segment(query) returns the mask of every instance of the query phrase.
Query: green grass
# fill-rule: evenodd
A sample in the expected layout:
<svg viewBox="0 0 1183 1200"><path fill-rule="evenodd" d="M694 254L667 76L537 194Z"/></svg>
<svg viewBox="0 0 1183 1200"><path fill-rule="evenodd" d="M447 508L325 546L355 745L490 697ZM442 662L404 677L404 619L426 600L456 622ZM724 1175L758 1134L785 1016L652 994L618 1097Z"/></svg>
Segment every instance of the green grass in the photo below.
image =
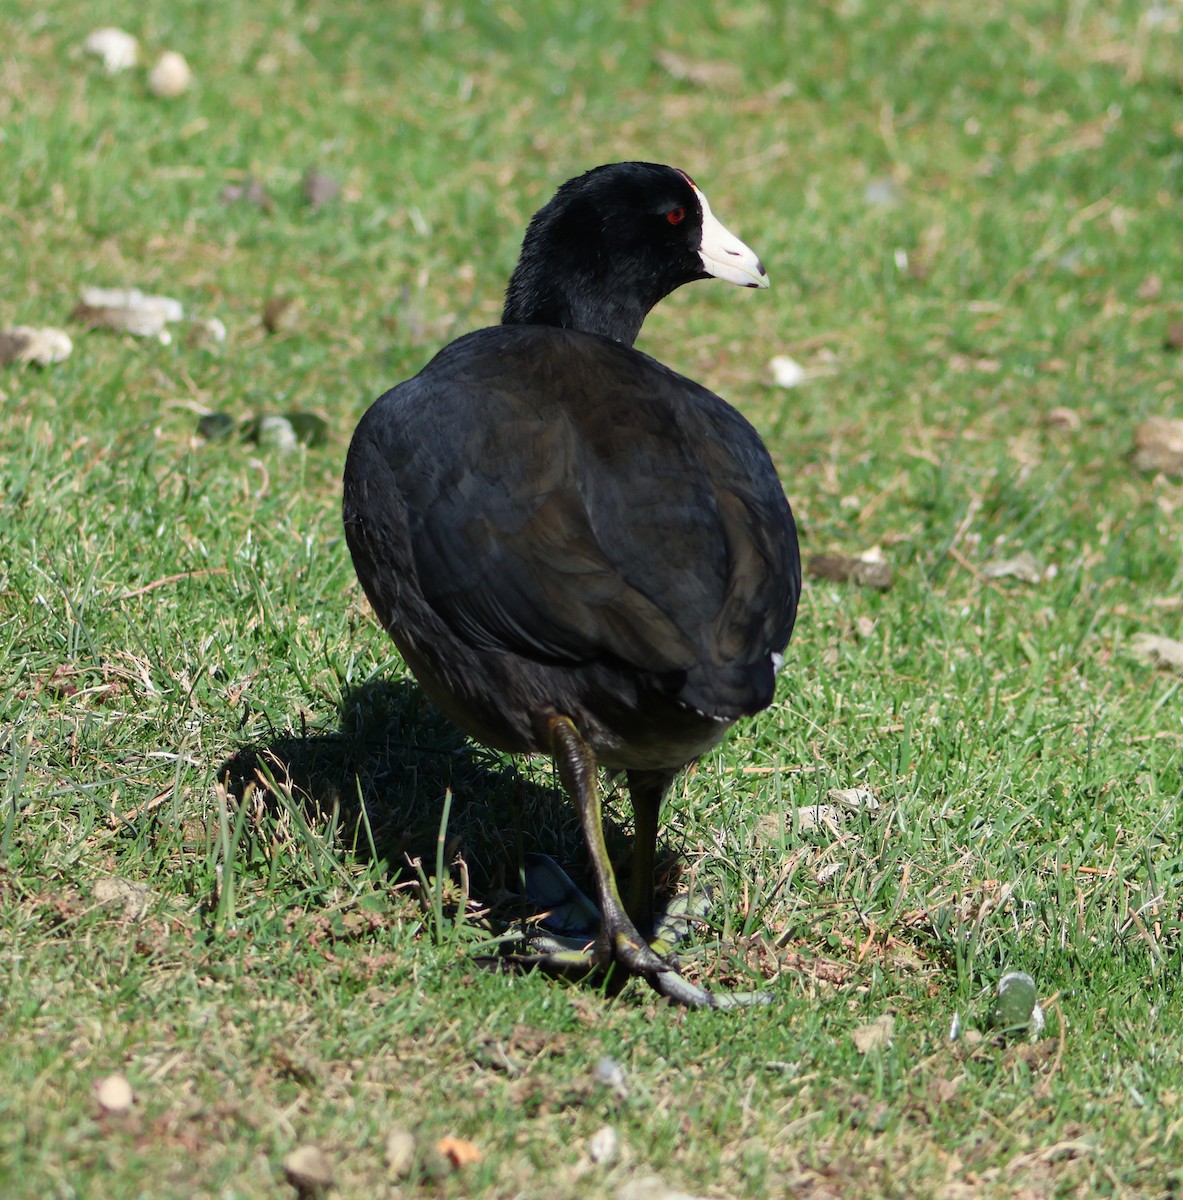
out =
<svg viewBox="0 0 1183 1200"><path fill-rule="evenodd" d="M69 326L75 353L55 368L0 368L0 1187L3 1196L277 1196L288 1151L310 1142L329 1155L339 1195L606 1197L650 1171L697 1196L1176 1196L1183 1185L1183 728L1180 679L1142 665L1129 650L1137 631L1183 637L1183 488L1131 468L1134 427L1149 414L1181 415L1180 360L1163 336L1183 315L1183 67L1175 3L1160 26L1136 3L575 4L113 5L101 18L190 58L198 86L171 103L150 97L141 70L110 79L76 48L96 23L92 5L0 3L0 322ZM339 474L350 432L367 403L461 330L494 321L528 216L567 176L627 156L674 162L694 174L723 220L762 254L774 283L768 294L697 284L666 301L647 322L641 347L728 396L765 434L799 518L805 554L883 547L897 580L886 594L818 581L809 587L776 704L687 774L670 798L664 842L684 875L714 889L713 925L692 946L684 968L711 987L769 987L768 1009L680 1015L636 985L620 996L478 967L526 852L540 848L581 873L578 831L546 763L514 763L468 745L425 705L359 595L339 526ZM225 346L144 342L68 324L86 283L160 290L230 328ZM1035 1045L949 1042L953 1013L978 1026L1006 969L1029 970L1049 1013L1046 1038ZM284 455L195 435L205 409L245 416L297 407L326 418L328 444ZM852 785L872 788L883 807L836 830L797 828L794 811ZM695 88L656 65L656 49L739 67L734 87ZM982 567L1025 549L1047 573L1041 584L989 579ZM409 1177L388 1177L385 1139L398 1126L415 1132L418 1157ZM475 1142L482 1161L446 1175L430 1148L446 1134ZM310 165L340 178L343 196L313 212L299 191ZM93 1089L116 1072L135 1089L131 1113L104 1116ZM813 373L799 391L772 388L766 362L790 352ZM892 1045L860 1055L851 1031L887 1013L897 1018ZM297 323L273 336L259 322L268 298L299 296ZM223 186L258 177L275 206L222 205ZM620 1134L618 1162L590 1164L588 1140L605 1123ZM105 900L112 876L142 886L146 912ZM627 849L628 804L613 802L612 848ZM624 1094L595 1078L604 1055L624 1068ZM868 202L869 183L895 185L894 206Z"/></svg>

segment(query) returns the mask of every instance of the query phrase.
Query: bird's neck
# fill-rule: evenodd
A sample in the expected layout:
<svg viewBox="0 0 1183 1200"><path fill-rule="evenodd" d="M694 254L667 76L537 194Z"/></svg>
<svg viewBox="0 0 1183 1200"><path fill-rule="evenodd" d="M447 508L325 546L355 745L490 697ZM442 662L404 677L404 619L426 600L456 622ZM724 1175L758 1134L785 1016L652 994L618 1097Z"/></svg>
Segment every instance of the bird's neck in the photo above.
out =
<svg viewBox="0 0 1183 1200"><path fill-rule="evenodd" d="M602 262L592 246L548 245L546 239L528 238L508 287L501 323L547 325L604 335L627 346L633 345L649 310L661 299L661 295L647 295L634 279L622 288L619 274L609 270L610 263Z"/></svg>
<svg viewBox="0 0 1183 1200"><path fill-rule="evenodd" d="M638 335L648 310L640 304L623 302L621 298L597 295L594 291L568 287L561 289L527 285L508 291L502 317L502 324L546 325L599 334L631 347Z"/></svg>

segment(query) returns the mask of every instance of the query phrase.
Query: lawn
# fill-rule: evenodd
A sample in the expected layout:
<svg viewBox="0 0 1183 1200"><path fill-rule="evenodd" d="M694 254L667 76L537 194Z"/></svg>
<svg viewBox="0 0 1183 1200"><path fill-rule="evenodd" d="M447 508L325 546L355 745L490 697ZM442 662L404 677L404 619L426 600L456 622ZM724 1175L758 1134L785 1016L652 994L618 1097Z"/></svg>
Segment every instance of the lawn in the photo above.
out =
<svg viewBox="0 0 1183 1200"><path fill-rule="evenodd" d="M661 2L193 3L0 3L0 326L58 326L74 339L65 361L0 369L0 1196L23 1197L804 1197L1178 1197L1183 1176L1183 676L1146 661L1138 635L1183 638L1183 478L1135 464L1135 436L1147 418L1183 416L1183 9L1178 2ZM544 851L584 880L579 830L546 761L518 762L464 742L425 702L360 595L340 529L340 466L366 404L461 332L495 322L527 219L561 181L601 161L668 161L692 173L722 220L763 256L773 287L759 294L708 282L682 289L651 314L638 346L729 398L765 436L801 526L803 556L882 553L890 587L812 577L774 705L687 773L670 796L662 842L672 882L710 888L714 906L682 956L685 973L713 989L766 989L771 1004L737 1012L678 1012L635 983L617 998L540 975L488 970L527 852ZM84 287L137 287L181 300L188 318L165 341L89 327L74 309ZM1010 969L1032 975L1047 1022L1041 1033L1005 1037L988 1024L996 987ZM110 76L82 43L106 23L136 35L144 63ZM285 451L251 422L293 410L321 420L325 437ZM195 82L176 98L152 95L146 71L164 49L185 54ZM812 821L834 789L858 789L877 804ZM614 792L609 846L626 855L632 813ZM804 368L798 388L772 382L777 355ZM209 412L228 414L229 437L199 432Z"/></svg>

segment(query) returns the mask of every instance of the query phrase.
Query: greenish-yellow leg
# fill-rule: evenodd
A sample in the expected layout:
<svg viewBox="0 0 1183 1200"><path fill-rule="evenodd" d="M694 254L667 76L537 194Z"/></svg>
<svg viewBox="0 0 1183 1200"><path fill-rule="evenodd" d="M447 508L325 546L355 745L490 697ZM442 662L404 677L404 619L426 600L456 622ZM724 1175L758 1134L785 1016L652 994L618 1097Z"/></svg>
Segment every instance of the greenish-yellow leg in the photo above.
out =
<svg viewBox="0 0 1183 1200"><path fill-rule="evenodd" d="M673 947L653 943L655 910L654 876L661 804L673 777L672 773L655 771L628 771L627 778L634 815L635 836L627 911L636 929L648 939L650 945L661 958L673 952Z"/></svg>
<svg viewBox="0 0 1183 1200"><path fill-rule="evenodd" d="M661 995L687 1007L731 1007L755 1003L760 997L709 993L686 980L642 936L622 901L605 844L595 756L570 719L555 715L549 722L552 753L561 779L578 812L594 874L602 918L594 965L605 970L612 968L645 978ZM641 800L635 794L637 833L632 889L633 912L651 929L653 909L652 882L659 807L670 777L658 772L637 773ZM547 957L557 969L575 969L589 965L585 954L559 952ZM630 790L635 775L630 774Z"/></svg>

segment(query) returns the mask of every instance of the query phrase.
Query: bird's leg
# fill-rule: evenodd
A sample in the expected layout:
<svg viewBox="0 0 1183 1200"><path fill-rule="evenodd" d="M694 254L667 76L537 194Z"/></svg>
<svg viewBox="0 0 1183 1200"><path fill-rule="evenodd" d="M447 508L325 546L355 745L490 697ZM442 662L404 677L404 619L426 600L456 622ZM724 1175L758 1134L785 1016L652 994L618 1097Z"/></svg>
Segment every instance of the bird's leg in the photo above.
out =
<svg viewBox="0 0 1183 1200"><path fill-rule="evenodd" d="M654 875L660 808L676 772L632 770L626 774L635 817L635 836L628 912L636 928L646 936L650 948L662 959L671 960L678 944L685 936L694 917L705 916L708 906L706 894L695 897L688 894L673 902L656 919Z"/></svg>
<svg viewBox="0 0 1183 1200"><path fill-rule="evenodd" d="M641 936L633 917L623 904L607 851L598 786L598 766L594 754L570 718L552 715L545 724L551 751L561 779L578 812L595 879L601 918L600 930L595 946L572 944L572 939L542 936L528 939L535 953L516 961L579 977L598 971L608 973L608 988L615 992L631 976L644 977L659 994L679 1005L700 1008L735 1008L769 1001L769 993L710 993L688 981L662 956L671 953L673 942L665 936L651 945ZM633 914L649 928L653 920L653 869L660 804L672 776L655 771L630 773L629 782L636 812L637 838L630 898Z"/></svg>
<svg viewBox="0 0 1183 1200"><path fill-rule="evenodd" d="M626 772L635 821L635 832L628 912L636 928L647 937L652 937L654 925L654 871L661 804L674 774L661 771L633 771Z"/></svg>
<svg viewBox="0 0 1183 1200"><path fill-rule="evenodd" d="M602 812L598 786L598 765L592 751L569 718L555 716L550 721L551 749L561 781L577 809L593 871L601 913L601 939L607 946L606 965L616 958L616 937L642 944L624 907L609 857L603 831Z"/></svg>
<svg viewBox="0 0 1183 1200"><path fill-rule="evenodd" d="M660 958L671 960L676 948L686 935L693 920L704 918L709 909L709 893L687 894L675 898L665 906L658 918L655 908L654 869L660 808L676 772L632 770L626 773L635 816L635 839L628 911L636 927L647 937L649 946Z"/></svg>
<svg viewBox="0 0 1183 1200"><path fill-rule="evenodd" d="M667 963L644 941L623 905L607 851L597 781L597 764L593 753L569 718L555 715L548 720L552 753L561 779L577 809L587 845L596 882L602 920L598 950L604 967L615 965L631 975L643 976L661 995L687 1007L725 1007L752 1001L711 994L684 979L671 965ZM636 867L649 879L649 897L645 906L652 917L652 870L656 839L657 814L664 787L654 798L652 787L641 791L651 799L644 801L638 816L640 837L643 825L647 827L639 843L641 860ZM634 882L634 893L642 885Z"/></svg>

